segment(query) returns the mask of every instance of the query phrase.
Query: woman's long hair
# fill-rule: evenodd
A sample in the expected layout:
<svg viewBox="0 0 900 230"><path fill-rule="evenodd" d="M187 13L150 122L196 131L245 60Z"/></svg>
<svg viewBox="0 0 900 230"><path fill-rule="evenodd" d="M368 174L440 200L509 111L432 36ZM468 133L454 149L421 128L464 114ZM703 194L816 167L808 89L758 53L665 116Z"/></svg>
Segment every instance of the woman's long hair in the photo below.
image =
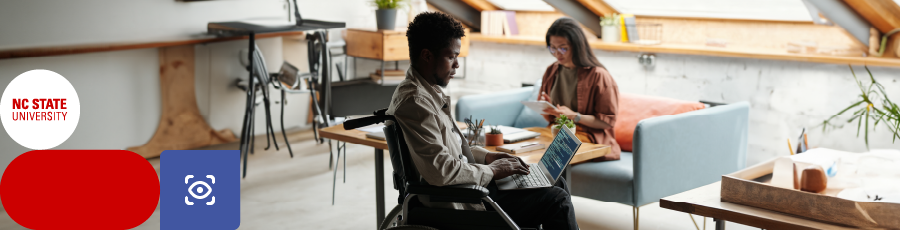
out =
<svg viewBox="0 0 900 230"><path fill-rule="evenodd" d="M570 52L572 52L572 59L576 67L603 67L590 48L590 46L580 26L574 19L567 17L563 17L558 19L551 25L546 34L546 41L548 48L550 45L550 36L558 36L566 38L570 44Z"/></svg>

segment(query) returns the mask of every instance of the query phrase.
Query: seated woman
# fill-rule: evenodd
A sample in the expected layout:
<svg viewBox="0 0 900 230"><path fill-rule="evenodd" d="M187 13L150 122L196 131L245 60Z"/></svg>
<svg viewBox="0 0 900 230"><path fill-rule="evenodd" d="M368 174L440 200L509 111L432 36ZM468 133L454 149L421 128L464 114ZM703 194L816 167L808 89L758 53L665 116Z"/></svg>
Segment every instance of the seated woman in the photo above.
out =
<svg viewBox="0 0 900 230"><path fill-rule="evenodd" d="M616 82L607 70L595 57L579 24L573 19L564 17L556 20L547 31L546 41L550 53L558 60L549 66L543 76L539 100L544 100L556 105L557 109L549 108L543 111L548 114L543 116L552 124L558 115L565 115L576 123L577 136L592 143L609 145L611 149L610 153L593 161L619 160L621 149L615 139L613 128L615 124L618 110L618 98L619 94Z"/></svg>

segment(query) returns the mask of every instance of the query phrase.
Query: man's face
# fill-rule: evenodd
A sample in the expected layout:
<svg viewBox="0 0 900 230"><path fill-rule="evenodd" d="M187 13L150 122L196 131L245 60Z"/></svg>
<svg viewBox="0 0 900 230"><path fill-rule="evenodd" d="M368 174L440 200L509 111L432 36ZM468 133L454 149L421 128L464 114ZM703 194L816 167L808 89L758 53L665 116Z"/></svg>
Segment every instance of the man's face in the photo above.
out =
<svg viewBox="0 0 900 230"><path fill-rule="evenodd" d="M450 79L452 79L456 71L459 67L457 58L460 53L461 45L461 39L452 39L449 46L438 51L432 60L433 79L436 84L442 87L446 87Z"/></svg>

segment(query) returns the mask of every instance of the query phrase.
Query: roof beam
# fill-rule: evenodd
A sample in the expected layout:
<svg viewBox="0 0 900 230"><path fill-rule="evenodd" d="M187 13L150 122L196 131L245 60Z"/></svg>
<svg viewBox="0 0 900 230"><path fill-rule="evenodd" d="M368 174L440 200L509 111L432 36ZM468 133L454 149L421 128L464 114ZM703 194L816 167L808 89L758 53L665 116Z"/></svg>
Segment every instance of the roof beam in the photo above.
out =
<svg viewBox="0 0 900 230"><path fill-rule="evenodd" d="M886 33L895 28L900 28L900 7L894 2L890 0L843 0L882 33Z"/></svg>
<svg viewBox="0 0 900 230"><path fill-rule="evenodd" d="M576 0L591 11L600 16L607 17L615 13L618 14L619 12L609 5L602 0Z"/></svg>
<svg viewBox="0 0 900 230"><path fill-rule="evenodd" d="M486 0L463 0L461 1L465 3L479 11L486 11L499 10L499 8L495 6Z"/></svg>
<svg viewBox="0 0 900 230"><path fill-rule="evenodd" d="M461 1L455 0L427 0L427 3L430 4L436 8L441 11L449 14L470 28L480 29L481 21L481 15L480 11L469 5Z"/></svg>
<svg viewBox="0 0 900 230"><path fill-rule="evenodd" d="M890 0L844 0L846 3L870 23L874 27L882 33L887 33L896 28L900 28L900 7L894 2ZM900 57L900 33L891 36L886 45L884 56L887 57ZM878 40L880 43L880 36Z"/></svg>
<svg viewBox="0 0 900 230"><path fill-rule="evenodd" d="M597 36L602 36L601 34L600 17L583 5L575 1L571 0L543 0L547 3L559 11L581 23L584 27L590 30Z"/></svg>

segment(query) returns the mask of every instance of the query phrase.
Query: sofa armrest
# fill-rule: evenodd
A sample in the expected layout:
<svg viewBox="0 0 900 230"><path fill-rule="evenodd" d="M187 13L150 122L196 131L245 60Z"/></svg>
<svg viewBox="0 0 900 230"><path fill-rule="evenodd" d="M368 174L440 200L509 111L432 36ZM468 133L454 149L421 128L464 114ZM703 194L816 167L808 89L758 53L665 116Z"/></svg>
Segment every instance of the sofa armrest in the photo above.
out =
<svg viewBox="0 0 900 230"><path fill-rule="evenodd" d="M635 204L640 205L657 201L661 198L679 193L718 181L722 175L734 172L744 168L747 148L749 107L747 101L704 109L677 115L663 116L642 120L634 130L634 170Z"/></svg>
<svg viewBox="0 0 900 230"><path fill-rule="evenodd" d="M527 100L533 90L533 87L524 87L518 89L508 90L500 92L484 94L464 96L459 99L456 105L456 111L455 118L460 121L471 116L478 119L485 119L492 125L498 125L513 126L516 119L519 115L524 105L519 102Z"/></svg>

